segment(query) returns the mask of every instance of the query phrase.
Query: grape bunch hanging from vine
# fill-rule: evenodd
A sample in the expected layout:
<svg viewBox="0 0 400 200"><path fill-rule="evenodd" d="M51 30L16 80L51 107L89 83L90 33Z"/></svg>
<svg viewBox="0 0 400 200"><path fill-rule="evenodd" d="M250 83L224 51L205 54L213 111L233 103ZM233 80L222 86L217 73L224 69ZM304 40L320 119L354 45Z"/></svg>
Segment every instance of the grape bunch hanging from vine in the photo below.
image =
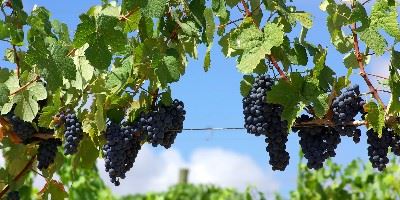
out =
<svg viewBox="0 0 400 200"><path fill-rule="evenodd" d="M395 49L400 37L399 25L397 19L397 4L391 1L378 0L372 4L353 0L346 3L329 0L323 0L319 8L327 14L326 23L332 45L343 57L343 63L349 72L344 76L327 65L328 49L308 41L307 33L312 30L313 18L311 14L297 9L293 3L285 0L212 0L211 4L203 0L177 1L162 0L142 1L123 0L119 3L105 1L79 16L80 21L71 36L67 24L51 18L50 11L44 7L36 6L28 13L21 0L4 0L0 6L3 16L0 22L0 40L9 46L4 53L6 61L12 64L15 68L0 68L0 129L1 141L5 148L6 162L26 163L17 170L6 167L7 177L15 177L5 180L6 185L0 193L0 197L19 198L18 189L28 173L40 174L49 180L41 192L43 199L54 191L47 188L58 188L63 195L67 195L62 183L52 179L67 159L71 159L75 167L94 167L98 158L104 159L106 170L112 183L118 186L132 168L143 145L147 143L154 147L170 148L183 130L186 113L184 102L173 98L171 84L180 81L191 58L198 59L198 46L206 46L204 61L204 72L211 69L212 48L217 38L224 56L237 58L237 70L245 75L239 85L243 100L244 129L249 133L264 138L272 170L284 171L291 161L287 151L288 133L293 132L298 133L300 145L309 168L322 169L325 160L336 155L336 149L346 135L358 144L362 135L368 136L367 153L374 168L383 171L388 163L387 155L390 151L399 156L400 110L400 52ZM380 56L386 53L392 55L387 78L368 73L367 68L372 56ZM372 78L384 79L380 83L384 89L379 89ZM382 92L390 93L390 100L384 101L381 97ZM350 82L357 76L363 81L357 84ZM367 12L366 6L371 6L371 12ZM388 38L395 40L391 45Z"/></svg>

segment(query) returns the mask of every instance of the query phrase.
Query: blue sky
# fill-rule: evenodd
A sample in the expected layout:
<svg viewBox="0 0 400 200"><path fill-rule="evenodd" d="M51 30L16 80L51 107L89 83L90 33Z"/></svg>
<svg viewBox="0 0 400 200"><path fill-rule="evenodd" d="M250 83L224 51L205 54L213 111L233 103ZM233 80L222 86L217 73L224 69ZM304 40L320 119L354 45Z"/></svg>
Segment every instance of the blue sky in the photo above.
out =
<svg viewBox="0 0 400 200"><path fill-rule="evenodd" d="M141 158L137 160L149 165L141 167L153 170L150 178L140 174L140 170L135 171L135 166L131 173L134 178L128 178L126 182L122 180L122 185L140 184L144 179L157 178L154 174L169 180L162 183L149 182L149 188L137 191L144 191L151 190L151 184L168 185L176 176L166 178L162 173L175 173L176 168L191 166L200 168L206 166L213 178L207 179L207 171L200 177L193 174L194 179L200 182L211 182L220 183L235 187L242 184L235 183L246 179L249 183L253 182L245 177L254 177L254 185L265 190L279 188L280 192L286 193L295 187L299 147L298 138L294 133L289 136L288 149L291 156L290 163L285 172L272 172L268 162L269 158L265 149L266 145L263 138L247 134L243 129L238 131L186 131L179 135L172 150L168 152L162 148L152 149L145 147L146 155L150 155L152 159ZM210 71L206 74L203 70L204 47L199 47L199 60L190 60L186 73L179 82L172 85L173 97L184 100L187 113L185 128L226 127L243 127L243 122L241 96L239 90L239 84L242 76L236 69L236 58L224 58L216 41L211 54L212 63ZM314 24L307 37L309 41L329 48L327 64L339 75L344 75L346 70L342 63L342 56L332 47L325 22L326 16L319 8L320 1L298 0L295 4L299 10L310 12L314 15ZM74 0L64 1L38 0L25 0L24 4L27 11L31 10L34 4L45 7L51 11L53 19L57 19L68 24L72 33L79 21L79 15L95 4L99 4L101 0L88 0L82 1ZM339 146L334 161L344 164L348 163L353 159L359 157L367 160L367 148L365 135L363 135L360 143L355 146L350 138L342 138L342 142ZM387 54L379 58L372 58L371 64L367 67L367 71L384 75L387 68ZM368 92L357 75L358 71L354 69L353 82L360 84L363 92ZM135 190L112 188L118 193L127 193ZM290 37L294 37L299 34L300 27L296 27ZM220 163L212 159L215 155L220 155ZM8 44L4 43L0 44L1 49L7 48ZM168 164L169 157L177 163ZM258 180L253 174L258 175L265 180ZM202 163L202 159L210 163L209 165ZM212 169L226 169L217 172ZM277 183L265 186L269 182ZM242 162L234 162L235 158ZM250 166L243 162L251 162ZM226 182L218 182L224 178ZM199 159L199 154L205 157ZM164 185L156 188L163 189ZM231 177L243 177L236 179ZM387 95L383 98L387 100ZM229 161L224 156L229 157Z"/></svg>

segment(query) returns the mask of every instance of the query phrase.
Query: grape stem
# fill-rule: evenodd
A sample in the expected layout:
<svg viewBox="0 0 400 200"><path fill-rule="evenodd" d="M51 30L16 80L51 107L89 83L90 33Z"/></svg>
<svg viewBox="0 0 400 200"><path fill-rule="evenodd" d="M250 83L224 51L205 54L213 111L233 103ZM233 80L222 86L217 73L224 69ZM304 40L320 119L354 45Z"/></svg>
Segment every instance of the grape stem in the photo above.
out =
<svg viewBox="0 0 400 200"><path fill-rule="evenodd" d="M241 21L245 18L238 18L238 19L227 22L228 23L218 25L217 29L218 28L223 28L231 24L233 24L237 22Z"/></svg>
<svg viewBox="0 0 400 200"><path fill-rule="evenodd" d="M13 182L17 182L30 168L31 170L32 165L34 162L36 158L36 155L34 155L28 162L22 170L16 175L12 181ZM10 184L8 184L0 193L0 199L5 195L10 188Z"/></svg>
<svg viewBox="0 0 400 200"><path fill-rule="evenodd" d="M37 75L34 79L30 81L23 86L18 89L10 94L10 96L12 96L24 90L31 85L40 79L40 76Z"/></svg>
<svg viewBox="0 0 400 200"><path fill-rule="evenodd" d="M365 70L364 62L363 61L363 57L361 53L360 53L358 37L356 30L357 26L354 22L351 26L351 28L353 36L354 53L357 59L358 64L360 69L360 74L366 83L369 89L373 96L382 107L384 108L386 107L379 95L378 92L371 82ZM352 8L354 8L354 4L353 2Z"/></svg>

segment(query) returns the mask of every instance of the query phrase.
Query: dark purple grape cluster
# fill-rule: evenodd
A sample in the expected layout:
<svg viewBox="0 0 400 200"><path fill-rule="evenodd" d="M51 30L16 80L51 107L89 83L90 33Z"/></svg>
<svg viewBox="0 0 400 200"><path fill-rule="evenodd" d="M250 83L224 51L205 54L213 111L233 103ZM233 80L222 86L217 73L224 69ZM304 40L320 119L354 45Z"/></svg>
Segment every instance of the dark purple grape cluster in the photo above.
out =
<svg viewBox="0 0 400 200"><path fill-rule="evenodd" d="M182 132L186 111L184 110L184 106L183 102L175 99L172 104L167 106L160 104L155 107L152 111L148 112L144 112L140 113L139 117L135 122L135 126L139 127L140 131L147 135L147 140L155 147L159 145L169 148L173 144L176 137L178 133Z"/></svg>
<svg viewBox="0 0 400 200"><path fill-rule="evenodd" d="M394 134L392 131L392 137L390 147L391 145L391 150L396 156L400 156L400 135Z"/></svg>
<svg viewBox="0 0 400 200"><path fill-rule="evenodd" d="M368 130L367 133L367 138L368 136L367 143L369 144L368 149L368 153L369 159L372 164L373 167L378 169L379 171L383 171L386 167L387 163L388 164L389 160L387 156L388 155L389 147L392 143L392 134L388 129L384 128L382 133L382 137L379 137L377 132L376 134L373 129Z"/></svg>
<svg viewBox="0 0 400 200"><path fill-rule="evenodd" d="M339 96L334 99L332 103L333 113L333 120L336 126L336 130L343 136L353 137L353 141L356 143L360 142L361 131L354 126L348 124L355 121L355 116L359 113L364 114L363 108L365 101L359 96L360 94L359 85L354 85L347 88Z"/></svg>
<svg viewBox="0 0 400 200"><path fill-rule="evenodd" d="M140 133L137 127L124 124L122 125L114 123L110 123L107 127L106 132L106 139L107 143L103 147L103 154L105 161L105 166L106 170L109 174L110 180L114 185L119 186L120 184L120 179L124 179L126 175L125 174L132 168L139 151L141 148L141 143L143 138L138 135Z"/></svg>
<svg viewBox="0 0 400 200"><path fill-rule="evenodd" d="M302 127L301 126L297 127L293 127L292 129L294 132L298 132L300 138L299 143L304 154L304 156L307 160L307 167L310 169L319 169L323 167L325 160L336 155L335 151L339 143L341 142L340 135L334 128L322 126L306 126ZM301 117L297 119L298 123L311 121L314 119L306 115L302 115Z"/></svg>
<svg viewBox="0 0 400 200"><path fill-rule="evenodd" d="M58 116L60 120L64 125L65 130L64 131L64 154L67 155L71 155L75 154L78 150L78 147L80 142L83 138L83 131L81 122L79 120L76 115L72 110L68 109L67 108L66 112L61 112Z"/></svg>
<svg viewBox="0 0 400 200"><path fill-rule="evenodd" d="M289 163L290 158L289 154L286 150L286 143L288 140L288 123L280 118L283 110L283 106L276 104L271 104L266 102L267 94L274 84L274 80L267 75L261 75L256 77L249 94L243 98L242 104L243 102L244 125L248 133L258 136L263 135L267 137L265 140L267 144L266 150L269 154L270 158L269 163L272 167L273 170L278 170L283 171Z"/></svg>
<svg viewBox="0 0 400 200"><path fill-rule="evenodd" d="M267 143L266 151L269 153L270 161L269 159L269 163L272 167L272 170L277 171L275 170L284 171L286 167L289 163L290 157L289 153L286 150L286 144L288 140L288 132L286 120L280 123L282 124L277 124L275 128L275 132L272 132L266 136L265 142Z"/></svg>
<svg viewBox="0 0 400 200"><path fill-rule="evenodd" d="M20 196L18 191L11 191L7 194L7 198L5 199L10 200L20 200Z"/></svg>
<svg viewBox="0 0 400 200"><path fill-rule="evenodd" d="M34 133L36 132L35 129L31 123L26 122L22 120L12 113L10 113L6 115L6 117L11 125L12 125L13 130L17 136L21 139L24 144L28 143L31 138L32 138Z"/></svg>
<svg viewBox="0 0 400 200"><path fill-rule="evenodd" d="M43 170L43 169L47 169L54 161L56 156L58 146L61 146L62 143L60 139L54 138L49 138L51 139L41 141L39 144L38 152L37 156L38 164L38 169Z"/></svg>
<svg viewBox="0 0 400 200"><path fill-rule="evenodd" d="M186 112L184 108L184 104L183 102L176 99L175 99L171 105L167 106L162 106L165 110L165 116L164 121L166 126L166 130L164 135L163 142L160 144L163 146L167 149L171 147L171 146L174 142L178 134L182 132L183 128L183 123L185 119L185 116Z"/></svg>
<svg viewBox="0 0 400 200"><path fill-rule="evenodd" d="M279 106L275 106L270 104L266 102L267 91L270 90L274 83L273 79L272 79L267 75L261 75L256 77L249 94L242 99L243 106L244 122L245 120L244 126L247 130L248 133L253 134L257 136L264 135L266 136L268 132L268 128L271 127L273 121L271 120L270 116L274 116L277 109L279 109Z"/></svg>

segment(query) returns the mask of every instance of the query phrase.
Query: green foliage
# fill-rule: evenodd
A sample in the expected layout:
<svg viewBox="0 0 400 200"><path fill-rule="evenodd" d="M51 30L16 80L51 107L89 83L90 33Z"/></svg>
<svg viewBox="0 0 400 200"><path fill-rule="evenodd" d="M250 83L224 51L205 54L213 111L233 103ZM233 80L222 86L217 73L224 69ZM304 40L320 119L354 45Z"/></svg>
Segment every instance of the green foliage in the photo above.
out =
<svg viewBox="0 0 400 200"><path fill-rule="evenodd" d="M265 200L264 194L252 188L248 188L245 192L239 192L233 189L227 188L223 188L212 185L202 185L184 184L180 184L170 187L167 192L153 193L148 193L144 195L132 195L119 198L119 200L152 200L156 199L175 200L198 199L206 199L212 200L216 199L227 200L250 200L252 199Z"/></svg>
<svg viewBox="0 0 400 200"><path fill-rule="evenodd" d="M77 154L69 158L58 156L55 164L43 174L50 180L40 194L44 198L50 195L61 199L68 195L63 191L68 190L69 197L81 199L111 199L109 192L101 193L94 191L106 187L99 181L96 171L90 171L100 154L107 122L111 121L120 122L123 118L133 122L140 111L150 111L158 100L166 104L171 103L173 93L170 86L184 75L190 59L199 59L198 47L206 47L204 54L204 71L210 71L213 45L219 43L224 56L237 58L237 70L245 75L240 84L240 92L244 97L248 94L256 74L268 74L277 79L266 101L283 105L282 119L287 120L290 127L295 124L295 119L306 110L319 120L331 121L331 101L360 71L363 76L372 54L379 56L386 53L391 55L390 75L381 87L391 92L390 101L386 105L377 98L376 89L368 85L371 99L365 107L368 112L365 119L367 126L381 133L383 127L388 126L400 133L397 119L400 115L400 79L399 75L400 52L396 50L400 35L398 20L398 3L394 1L378 0L369 8L356 0L346 4L342 1L324 0L319 8L327 14L326 23L331 42L339 53L343 54L343 63L337 62L334 67L329 67L326 62L331 50L307 41L307 32L313 29L313 14L297 9L293 2L284 0L251 0L247 1L231 0L202 0L180 1L174 0L116 1L102 1L101 5L94 6L79 16L80 21L76 28L51 18L51 12L43 7L36 7L29 13L25 13L22 0L2 1L1 7L3 16L0 20L0 40L10 46L4 53L5 60L16 68L10 69L0 68L0 107L2 115L12 112L23 120L31 123L35 129L54 128L57 119L53 117L61 110L74 109L83 125L84 139ZM1 130L5 137L1 143L5 146L6 168L0 170L0 178L7 184L15 184L10 177L15 177L21 168L10 168L9 164L21 166L35 154L38 144L34 142L28 145L14 144L18 142L6 121L0 116ZM342 64L348 68L348 74L339 74L336 69ZM62 183L52 180L53 173L61 173ZM189 190L221 191L213 188L195 188ZM77 173L81 179L64 175L71 172ZM24 176L18 182L31 182L30 177ZM84 176L93 178L95 189L88 186L91 181ZM86 196L81 188L92 191ZM54 137L62 138L58 129ZM74 30L74 34L70 35L68 30ZM21 183L15 188L23 188ZM225 191L220 194L231 194ZM238 19L232 18L240 15Z"/></svg>
<svg viewBox="0 0 400 200"><path fill-rule="evenodd" d="M385 171L378 173L373 169L370 163L367 164L360 160L354 160L347 166L341 166L329 160L325 166L326 167L317 171L309 170L304 163L300 162L298 172L297 188L291 192L291 199L314 199L364 199L368 200L377 199L396 199L399 197L400 189L396 183L400 176L400 169L398 165L398 159L393 159L388 167Z"/></svg>

